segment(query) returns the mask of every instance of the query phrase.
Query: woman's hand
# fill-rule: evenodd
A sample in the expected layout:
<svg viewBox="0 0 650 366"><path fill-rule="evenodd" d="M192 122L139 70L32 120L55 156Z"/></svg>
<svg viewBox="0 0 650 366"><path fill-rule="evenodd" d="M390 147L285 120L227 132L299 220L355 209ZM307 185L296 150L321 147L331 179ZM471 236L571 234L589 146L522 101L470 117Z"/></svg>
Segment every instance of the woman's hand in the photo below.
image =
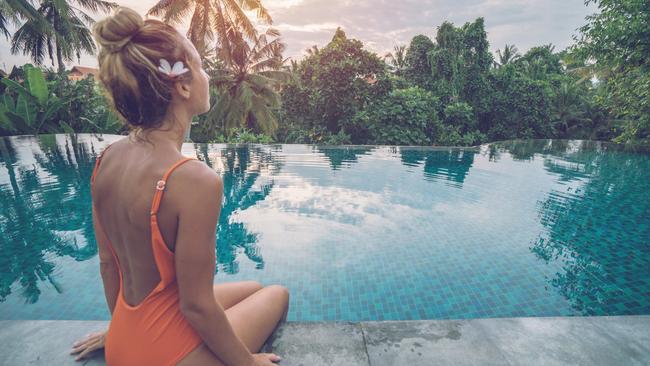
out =
<svg viewBox="0 0 650 366"><path fill-rule="evenodd" d="M282 359L280 357L273 353L254 353L253 356L254 363L250 366L269 366L273 365L273 366L277 365L273 362L278 362Z"/></svg>
<svg viewBox="0 0 650 366"><path fill-rule="evenodd" d="M79 361L95 350L99 349L104 348L105 342L106 331L101 331L87 334L85 338L74 343L73 344L73 348L70 354L73 354L81 352L75 359L75 361Z"/></svg>

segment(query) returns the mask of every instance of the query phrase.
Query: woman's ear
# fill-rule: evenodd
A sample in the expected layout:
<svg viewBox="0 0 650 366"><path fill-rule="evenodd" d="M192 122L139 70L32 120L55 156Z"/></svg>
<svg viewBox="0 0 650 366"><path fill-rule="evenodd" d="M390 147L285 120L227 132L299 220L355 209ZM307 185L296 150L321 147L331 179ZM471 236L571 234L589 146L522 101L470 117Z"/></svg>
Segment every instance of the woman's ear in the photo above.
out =
<svg viewBox="0 0 650 366"><path fill-rule="evenodd" d="M190 91L190 84L186 82L182 81L177 81L175 84L175 88L178 94L185 99L189 99L191 94Z"/></svg>

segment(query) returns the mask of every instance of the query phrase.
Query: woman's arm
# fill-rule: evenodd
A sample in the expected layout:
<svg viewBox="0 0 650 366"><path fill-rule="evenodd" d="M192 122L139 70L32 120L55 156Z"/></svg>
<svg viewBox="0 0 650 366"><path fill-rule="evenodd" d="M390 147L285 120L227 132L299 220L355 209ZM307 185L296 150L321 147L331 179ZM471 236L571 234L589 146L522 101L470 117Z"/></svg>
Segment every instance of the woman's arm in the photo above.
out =
<svg viewBox="0 0 650 366"><path fill-rule="evenodd" d="M175 250L175 263L181 310L187 319L213 353L227 365L251 365L254 361L253 356L244 343L238 338L228 320L224 310L215 298L213 288L216 263L215 244L216 231L221 209L223 193L223 182L218 174L205 165L200 166L195 166L185 171L193 175L183 180L184 193L179 204L179 220Z"/></svg>
<svg viewBox="0 0 650 366"><path fill-rule="evenodd" d="M94 203L92 201L92 218L99 255L100 267L100 273L103 281L105 297L112 316L119 291L119 270L114 258L107 245L108 240L105 235L98 220ZM104 348L105 341L105 337L107 330L86 334L86 338L78 340L74 343L70 354L79 353L74 360L78 361L91 355L95 350Z"/></svg>
<svg viewBox="0 0 650 366"><path fill-rule="evenodd" d="M92 218L99 255L100 267L100 273L103 281L104 291L108 307L112 316L115 306L119 290L119 270L114 258L108 246L108 240L98 220L95 208L94 201L92 204Z"/></svg>

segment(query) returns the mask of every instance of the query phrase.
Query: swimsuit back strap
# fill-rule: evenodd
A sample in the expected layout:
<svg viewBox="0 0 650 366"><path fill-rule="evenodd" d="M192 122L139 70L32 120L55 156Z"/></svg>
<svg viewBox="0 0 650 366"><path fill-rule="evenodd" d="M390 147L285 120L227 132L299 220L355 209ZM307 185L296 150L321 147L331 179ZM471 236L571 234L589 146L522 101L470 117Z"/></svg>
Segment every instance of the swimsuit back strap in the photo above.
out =
<svg viewBox="0 0 650 366"><path fill-rule="evenodd" d="M110 143L102 150L96 159L95 163L91 177L91 188L94 183L95 177L102 158L104 154L112 145L112 143Z"/></svg>
<svg viewBox="0 0 650 366"><path fill-rule="evenodd" d="M165 189L166 182L169 176L174 169L187 161L192 160L197 160L193 157L185 157L175 163L166 171L161 180L158 181L156 185L156 191L153 200L150 215L156 215L158 211L163 194L163 192Z"/></svg>

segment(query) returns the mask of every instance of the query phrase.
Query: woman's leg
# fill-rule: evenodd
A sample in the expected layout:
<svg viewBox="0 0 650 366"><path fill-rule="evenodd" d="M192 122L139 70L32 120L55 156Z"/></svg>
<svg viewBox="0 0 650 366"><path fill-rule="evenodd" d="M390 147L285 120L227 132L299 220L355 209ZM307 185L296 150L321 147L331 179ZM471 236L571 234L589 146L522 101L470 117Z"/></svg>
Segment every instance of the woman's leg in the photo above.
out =
<svg viewBox="0 0 650 366"><path fill-rule="evenodd" d="M280 321L286 320L288 310L289 292L285 287L277 285L270 285L254 292L239 302L225 310L226 315L234 331L248 348L251 353L258 353L261 348ZM179 366L223 366L223 364L205 344L201 344L176 365ZM226 290L228 301L233 301L237 296L232 295L233 291Z"/></svg>
<svg viewBox="0 0 650 366"><path fill-rule="evenodd" d="M225 311L231 325L238 336L249 349L251 353L258 353L261 348L281 320L286 319L286 314L288 313L289 293L286 287L278 285L269 285L254 293Z"/></svg>
<svg viewBox="0 0 650 366"><path fill-rule="evenodd" d="M227 282L213 285L213 290L215 298L222 306L224 310L229 308L240 302L257 291L263 288L263 285L256 281L239 281L235 282Z"/></svg>

